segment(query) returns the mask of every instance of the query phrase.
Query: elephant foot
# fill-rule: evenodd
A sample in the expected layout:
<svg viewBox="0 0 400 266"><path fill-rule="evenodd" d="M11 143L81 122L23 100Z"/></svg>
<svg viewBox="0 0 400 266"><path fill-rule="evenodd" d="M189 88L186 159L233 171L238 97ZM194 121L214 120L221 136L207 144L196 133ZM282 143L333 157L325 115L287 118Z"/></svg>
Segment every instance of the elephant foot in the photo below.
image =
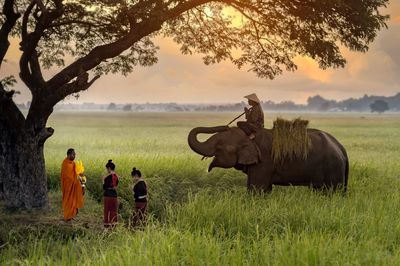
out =
<svg viewBox="0 0 400 266"><path fill-rule="evenodd" d="M268 194L269 193L272 191L272 184L270 185L260 185L262 186L252 185L248 186L248 192L254 195Z"/></svg>

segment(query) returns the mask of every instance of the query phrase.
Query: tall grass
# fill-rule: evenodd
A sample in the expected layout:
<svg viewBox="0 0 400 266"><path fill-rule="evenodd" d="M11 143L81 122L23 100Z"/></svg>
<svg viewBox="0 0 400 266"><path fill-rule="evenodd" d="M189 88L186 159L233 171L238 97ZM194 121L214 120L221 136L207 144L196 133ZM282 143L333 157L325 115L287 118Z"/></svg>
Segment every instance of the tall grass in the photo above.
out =
<svg viewBox="0 0 400 266"><path fill-rule="evenodd" d="M129 264L160 265L263 265L267 264L288 265L396 265L400 259L400 219L398 213L400 206L400 123L398 115L303 115L303 119L309 119L312 127L325 130L333 134L347 149L351 163L350 168L349 188L346 194L316 192L305 187L274 187L270 194L248 194L246 190L246 176L240 171L221 169L206 174L207 161L200 161L200 157L189 149L186 140L188 132L192 127L218 125L230 120L231 114L177 114L61 113L53 116L50 124L56 129L56 133L46 144L46 162L51 201L53 209L47 221L29 225L23 224L19 226L8 223L6 218L15 215L6 213L0 216L0 264L122 265ZM88 193L85 197L85 206L79 215L88 225L81 223L66 226L61 220L59 177L60 166L68 147L75 147L79 159L83 160L88 180ZM121 182L118 188L120 205L121 225L116 231L106 233L101 231L102 201L101 174L108 159L114 159ZM141 170L149 184L151 223L142 231L130 231L124 227L133 205L133 198L127 187L131 181L129 173L133 165ZM271 128L274 115L266 115L266 126ZM32 213L31 216L48 217L50 214ZM286 118L295 118L296 114L282 114Z"/></svg>

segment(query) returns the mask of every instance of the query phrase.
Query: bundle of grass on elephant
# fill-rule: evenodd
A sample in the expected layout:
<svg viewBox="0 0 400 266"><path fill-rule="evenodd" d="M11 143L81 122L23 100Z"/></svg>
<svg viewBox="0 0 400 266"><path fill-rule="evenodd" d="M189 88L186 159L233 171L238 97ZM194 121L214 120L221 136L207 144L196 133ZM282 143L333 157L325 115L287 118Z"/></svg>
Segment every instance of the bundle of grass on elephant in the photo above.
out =
<svg viewBox="0 0 400 266"><path fill-rule="evenodd" d="M271 154L275 165L279 165L283 164L285 160L292 160L296 158L306 159L309 151L311 147L311 141L308 135L307 129L308 127L309 121L298 118L291 120L286 120L281 118L277 118L274 122L272 132L273 136L272 145L272 149Z"/></svg>

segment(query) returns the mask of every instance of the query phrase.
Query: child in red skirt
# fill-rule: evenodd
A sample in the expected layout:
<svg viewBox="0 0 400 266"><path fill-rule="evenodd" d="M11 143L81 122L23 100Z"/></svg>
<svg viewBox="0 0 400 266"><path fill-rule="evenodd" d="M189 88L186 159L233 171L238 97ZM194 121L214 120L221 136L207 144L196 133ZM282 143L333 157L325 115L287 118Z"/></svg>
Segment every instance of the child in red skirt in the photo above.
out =
<svg viewBox="0 0 400 266"><path fill-rule="evenodd" d="M114 173L115 168L115 164L110 159L105 166L109 175L103 175L104 202L104 227L109 228L115 226L118 221L118 201L116 188L118 184L118 176Z"/></svg>
<svg viewBox="0 0 400 266"><path fill-rule="evenodd" d="M131 227L136 228L142 225L145 225L145 222L148 210L147 211L148 195L148 190L146 182L142 179L140 171L135 168L132 169L131 176L136 182L135 186L129 185L129 187L132 191L134 193L135 203L133 212L131 216Z"/></svg>

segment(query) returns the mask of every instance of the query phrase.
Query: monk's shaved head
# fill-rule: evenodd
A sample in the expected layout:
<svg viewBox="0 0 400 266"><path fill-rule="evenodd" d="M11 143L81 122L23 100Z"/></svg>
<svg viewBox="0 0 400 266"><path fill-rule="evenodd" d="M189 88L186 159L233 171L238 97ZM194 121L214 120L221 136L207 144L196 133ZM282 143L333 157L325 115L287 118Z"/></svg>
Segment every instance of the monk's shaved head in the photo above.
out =
<svg viewBox="0 0 400 266"><path fill-rule="evenodd" d="M70 159L68 160L74 161L75 157L76 154L74 149L72 148L71 148L67 150L67 157Z"/></svg>

